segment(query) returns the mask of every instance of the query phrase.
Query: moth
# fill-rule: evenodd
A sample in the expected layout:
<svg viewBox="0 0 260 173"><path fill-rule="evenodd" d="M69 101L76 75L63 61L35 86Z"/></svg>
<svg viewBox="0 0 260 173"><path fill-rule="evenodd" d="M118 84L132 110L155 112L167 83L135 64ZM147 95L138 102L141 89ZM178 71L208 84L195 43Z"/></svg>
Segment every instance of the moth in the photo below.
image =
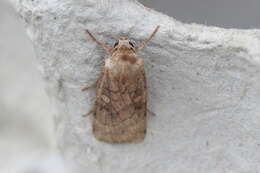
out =
<svg viewBox="0 0 260 173"><path fill-rule="evenodd" d="M105 50L109 54L105 59L105 65L103 66L101 74L98 79L94 83L83 88L82 92L92 87L96 86L96 99L93 107L85 116L93 114L92 131L97 140L110 143L136 143L141 142L145 139L147 124L147 112L150 112L147 108L147 86L144 66L144 62L136 53L144 48L147 43L154 37L160 27L158 25L148 39L142 42L142 44L137 47L126 37L120 37L115 43L112 48L99 41L93 36L89 30L86 31L90 38Z"/></svg>

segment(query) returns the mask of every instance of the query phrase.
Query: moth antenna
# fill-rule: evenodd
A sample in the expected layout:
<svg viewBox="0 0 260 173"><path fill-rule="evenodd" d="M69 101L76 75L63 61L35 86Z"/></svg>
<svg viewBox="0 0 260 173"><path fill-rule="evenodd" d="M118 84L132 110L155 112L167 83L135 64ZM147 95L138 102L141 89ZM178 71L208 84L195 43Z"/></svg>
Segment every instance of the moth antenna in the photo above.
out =
<svg viewBox="0 0 260 173"><path fill-rule="evenodd" d="M90 36L93 41L94 41L100 46L104 49L109 53L111 53L112 48L109 47L105 44L99 41L93 36L89 30L86 30L86 33Z"/></svg>
<svg viewBox="0 0 260 173"><path fill-rule="evenodd" d="M148 39L144 41L143 42L140 46L136 48L136 51L140 51L140 50L144 49L144 48L149 41L153 38L159 29L160 27L160 25L158 25Z"/></svg>

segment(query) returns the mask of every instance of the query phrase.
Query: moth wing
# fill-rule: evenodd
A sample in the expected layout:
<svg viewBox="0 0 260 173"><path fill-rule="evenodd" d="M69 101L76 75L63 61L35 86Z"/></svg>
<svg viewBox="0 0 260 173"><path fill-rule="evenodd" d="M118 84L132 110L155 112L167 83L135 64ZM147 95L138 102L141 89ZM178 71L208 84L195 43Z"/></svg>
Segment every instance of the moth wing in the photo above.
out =
<svg viewBox="0 0 260 173"><path fill-rule="evenodd" d="M147 121L146 117L147 103L147 94L146 81L144 69L143 64L138 71L134 76L124 76L120 79L110 77L108 69L104 69L103 75L101 79L97 85L97 97L94 116L93 123L93 133L97 139L102 141L114 143L136 142L140 142L144 139L146 132ZM126 81L120 80L126 77L127 79Z"/></svg>

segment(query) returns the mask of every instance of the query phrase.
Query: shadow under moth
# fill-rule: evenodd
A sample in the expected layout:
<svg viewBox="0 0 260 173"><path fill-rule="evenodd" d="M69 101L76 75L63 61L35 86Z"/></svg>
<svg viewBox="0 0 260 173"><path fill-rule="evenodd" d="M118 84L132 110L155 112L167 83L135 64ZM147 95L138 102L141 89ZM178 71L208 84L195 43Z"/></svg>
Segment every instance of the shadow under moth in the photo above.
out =
<svg viewBox="0 0 260 173"><path fill-rule="evenodd" d="M147 112L150 112L147 108L147 87L144 66L144 61L135 54L144 48L147 43L154 37L159 28L158 25L148 39L144 41L140 46L136 47L129 40L127 37L120 37L118 41L114 44L113 48L111 48L105 44L99 41L87 30L86 31L90 38L105 50L109 54L105 59L105 65L103 66L101 74L96 82L83 88L82 92L92 87L96 86L96 99L93 107L85 116L93 114L92 130L94 135L98 140L111 143L136 143L141 142L145 139L147 124Z"/></svg>

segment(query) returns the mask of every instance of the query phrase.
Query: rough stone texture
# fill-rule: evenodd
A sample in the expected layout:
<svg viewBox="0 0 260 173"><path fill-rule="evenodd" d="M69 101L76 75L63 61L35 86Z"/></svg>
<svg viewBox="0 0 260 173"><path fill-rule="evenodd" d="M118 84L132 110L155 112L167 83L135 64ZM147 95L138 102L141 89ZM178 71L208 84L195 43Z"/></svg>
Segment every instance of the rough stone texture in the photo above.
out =
<svg viewBox="0 0 260 173"><path fill-rule="evenodd" d="M57 143L65 158L73 159L89 172L98 173L122 173L133 172L144 173L161 172L165 173L180 172L184 173L255 172L260 172L260 82L259 66L260 62L260 30L248 30L224 29L193 24L184 24L144 6L133 0L36 0L32 1L24 0L14 1L18 11L25 21L28 34L33 42L38 60L41 66L42 73L47 85L47 90L57 111L55 118L57 130ZM149 118L147 136L144 142L139 144L131 144L113 145L97 141L93 136L91 130L91 118L82 118L81 115L90 109L95 95L93 90L83 93L80 90L83 86L94 81L100 72L105 52L94 43L90 38L85 35L84 31L87 27L96 37L112 46L116 38L120 36L128 36L138 43L145 40L157 24L161 24L161 29L145 50L138 54L146 61L146 72L148 77L149 97L149 107L157 116Z"/></svg>

